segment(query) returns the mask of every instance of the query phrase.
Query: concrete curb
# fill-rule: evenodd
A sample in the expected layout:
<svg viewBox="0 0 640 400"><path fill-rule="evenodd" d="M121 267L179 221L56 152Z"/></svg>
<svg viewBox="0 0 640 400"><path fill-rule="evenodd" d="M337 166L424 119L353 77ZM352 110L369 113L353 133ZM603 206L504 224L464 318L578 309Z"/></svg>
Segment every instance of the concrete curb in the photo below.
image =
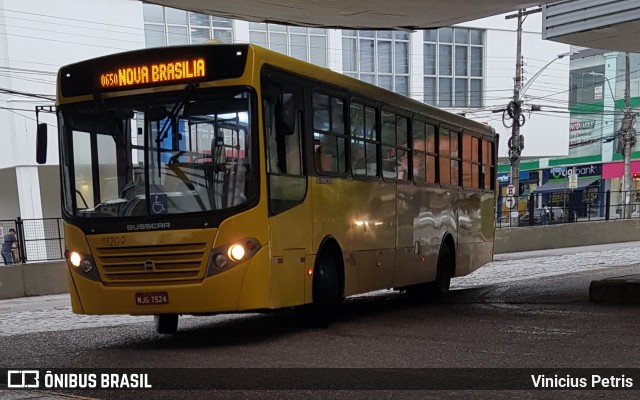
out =
<svg viewBox="0 0 640 400"><path fill-rule="evenodd" d="M640 219L623 220L599 221L571 223L553 225L511 228L496 228L495 245L495 254L572 247L591 245L636 241L640 236Z"/></svg>
<svg viewBox="0 0 640 400"><path fill-rule="evenodd" d="M48 262L21 264L5 266L0 266L0 299L4 299L55 294L68 293L67 268L65 261L55 261L53 262Z"/></svg>
<svg viewBox="0 0 640 400"><path fill-rule="evenodd" d="M589 292L590 301L598 303L638 304L640 304L640 275L629 275L625 276L615 277L592 281L590 285Z"/></svg>

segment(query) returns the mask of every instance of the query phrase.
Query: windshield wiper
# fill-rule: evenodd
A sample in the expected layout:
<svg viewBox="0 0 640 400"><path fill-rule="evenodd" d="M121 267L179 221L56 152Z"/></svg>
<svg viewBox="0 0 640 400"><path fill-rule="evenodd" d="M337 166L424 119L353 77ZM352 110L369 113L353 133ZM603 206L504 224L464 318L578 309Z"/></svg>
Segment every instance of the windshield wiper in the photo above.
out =
<svg viewBox="0 0 640 400"><path fill-rule="evenodd" d="M115 115L107 111L102 94L100 93L94 93L93 97L98 106L99 111L106 117L108 122L115 130L118 135L114 135L114 137L120 138L124 136L124 133L122 125Z"/></svg>
<svg viewBox="0 0 640 400"><path fill-rule="evenodd" d="M161 143L167 136L170 128L177 115L185 105L190 96L199 85L197 82L188 82L179 101L175 103L173 107L161 128L158 131L155 139L157 152L157 163L158 167L161 165L161 153L160 151ZM161 177L161 169L158 168L158 177Z"/></svg>

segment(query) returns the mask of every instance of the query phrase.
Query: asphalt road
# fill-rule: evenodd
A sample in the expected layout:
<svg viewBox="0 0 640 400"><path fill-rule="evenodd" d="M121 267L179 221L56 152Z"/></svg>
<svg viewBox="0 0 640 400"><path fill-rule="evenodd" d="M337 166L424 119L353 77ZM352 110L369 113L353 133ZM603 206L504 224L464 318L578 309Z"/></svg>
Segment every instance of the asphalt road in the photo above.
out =
<svg viewBox="0 0 640 400"><path fill-rule="evenodd" d="M325 374L329 380L335 371L321 368L351 368L356 380L378 376L366 368L502 368L498 371L484 370L487 375L504 372L506 380L512 368L543 368L573 374L575 368L593 368L590 372L616 368L634 377L633 390L585 391L540 391L531 387L529 391L452 390L293 390L295 383L283 384L283 390L257 391L247 389L211 391L201 390L179 391L113 391L65 390L44 398L57 399L63 394L105 399L272 399L442 399L529 398L534 399L639 398L640 376L640 338L638 327L639 310L637 306L590 304L588 297L589 284L594 279L640 273L640 264L580 270L566 267L567 253L541 253L527 256L503 256L502 262L520 261L508 268L537 268L531 261L544 257L548 265L554 266L553 257L557 260L557 274L519 278L500 283L488 278L472 284L461 280L448 299L433 303L412 303L403 295L389 290L349 299L332 325L325 329L307 329L299 323L299 315L294 312L219 316L181 319L178 334L169 336L155 335L151 322L134 320L115 325L6 335L0 338L0 368L86 368L90 371L100 368L127 368L133 372L147 368L217 368L219 372L232 368L265 368L271 371L267 376L279 382L298 379L309 371ZM431 370L453 376L463 388L474 370ZM22 399L26 392L0 390L0 399ZM202 371L204 379L210 379L216 370ZM620 247L625 251L635 250L628 245ZM366 389L376 388L375 382Z"/></svg>

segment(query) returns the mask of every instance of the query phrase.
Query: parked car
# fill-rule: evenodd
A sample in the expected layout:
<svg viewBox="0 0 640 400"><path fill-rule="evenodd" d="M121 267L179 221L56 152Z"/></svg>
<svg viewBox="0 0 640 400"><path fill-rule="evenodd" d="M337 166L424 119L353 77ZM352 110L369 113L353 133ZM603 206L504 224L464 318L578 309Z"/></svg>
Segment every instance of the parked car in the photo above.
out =
<svg viewBox="0 0 640 400"><path fill-rule="evenodd" d="M538 225L542 224L542 217L544 213L544 209L542 208L536 208L538 209L534 209L533 218L533 223L534 225ZM529 211L527 210L524 214L520 215L519 221L519 225L522 226L529 225L530 223L529 215Z"/></svg>
<svg viewBox="0 0 640 400"><path fill-rule="evenodd" d="M549 218L547 222L549 224L566 222L566 216L562 208L558 207L557 208L549 207ZM543 222L544 208L535 208L533 216L533 225L541 225ZM519 217L520 226L529 225L529 212L527 211Z"/></svg>

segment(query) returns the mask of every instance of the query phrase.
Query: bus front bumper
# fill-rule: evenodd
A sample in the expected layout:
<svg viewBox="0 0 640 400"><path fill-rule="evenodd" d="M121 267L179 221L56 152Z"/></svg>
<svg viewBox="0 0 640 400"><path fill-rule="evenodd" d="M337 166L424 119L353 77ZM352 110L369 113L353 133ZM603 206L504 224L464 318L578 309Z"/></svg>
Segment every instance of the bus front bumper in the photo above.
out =
<svg viewBox="0 0 640 400"><path fill-rule="evenodd" d="M263 247L250 259L224 272L208 277L197 283L133 286L114 286L91 280L79 274L75 269L68 267L72 312L80 314L117 314L148 315L169 313L186 314L245 311L273 308L269 298L269 264L268 247Z"/></svg>

